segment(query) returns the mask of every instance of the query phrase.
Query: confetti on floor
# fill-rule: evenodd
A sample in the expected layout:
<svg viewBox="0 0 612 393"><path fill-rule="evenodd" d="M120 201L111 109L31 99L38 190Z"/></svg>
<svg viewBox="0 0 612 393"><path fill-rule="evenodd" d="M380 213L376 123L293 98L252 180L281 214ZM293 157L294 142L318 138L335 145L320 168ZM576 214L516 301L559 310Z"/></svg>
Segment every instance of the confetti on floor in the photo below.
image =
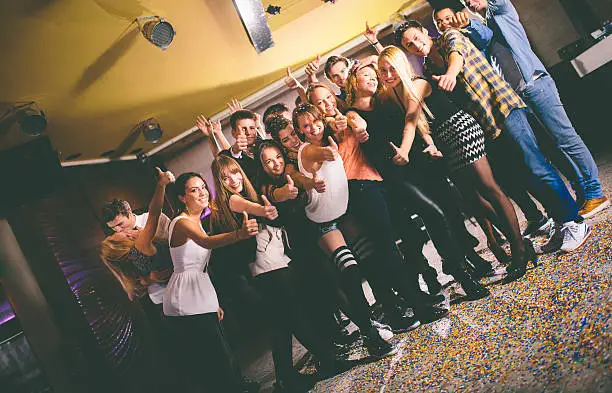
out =
<svg viewBox="0 0 612 393"><path fill-rule="evenodd" d="M612 388L611 286L612 280L612 217L593 225L593 234L584 246L571 254L541 255L538 268L529 270L524 278L512 283L490 285L491 296L475 302L464 302L452 306L448 317L405 334L397 335L392 339L401 347L396 355L376 362L356 367L345 373L318 383L312 391L341 393L363 392L382 393L407 392L611 392Z"/></svg>

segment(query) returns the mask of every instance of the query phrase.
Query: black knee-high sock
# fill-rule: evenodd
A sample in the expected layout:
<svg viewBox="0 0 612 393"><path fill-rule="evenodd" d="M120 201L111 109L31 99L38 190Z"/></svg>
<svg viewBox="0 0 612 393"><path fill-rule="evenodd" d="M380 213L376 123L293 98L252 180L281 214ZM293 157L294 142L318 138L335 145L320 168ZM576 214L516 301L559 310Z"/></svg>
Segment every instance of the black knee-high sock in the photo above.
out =
<svg viewBox="0 0 612 393"><path fill-rule="evenodd" d="M343 290L346 294L350 309L350 313L349 317L359 328L363 333L369 331L371 326L369 304L366 299L361 284L361 274L355 258L350 250L345 246L341 246L332 253L333 259L340 272L340 279Z"/></svg>

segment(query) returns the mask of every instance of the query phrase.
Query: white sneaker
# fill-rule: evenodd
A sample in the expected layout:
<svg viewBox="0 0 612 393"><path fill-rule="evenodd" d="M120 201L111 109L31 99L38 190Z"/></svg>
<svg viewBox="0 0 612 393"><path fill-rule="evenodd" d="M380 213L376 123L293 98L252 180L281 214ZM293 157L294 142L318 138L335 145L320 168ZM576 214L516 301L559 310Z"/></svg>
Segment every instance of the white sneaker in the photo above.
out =
<svg viewBox="0 0 612 393"><path fill-rule="evenodd" d="M578 223L571 221L563 224L561 231L563 234L563 241L560 250L564 252L570 252L575 250L583 245L587 239L591 234L591 228L585 223Z"/></svg>
<svg viewBox="0 0 612 393"><path fill-rule="evenodd" d="M377 321L373 320L371 320L373 326L378 330L379 334L383 340L388 341L390 341L394 336L392 329L389 325L383 324Z"/></svg>

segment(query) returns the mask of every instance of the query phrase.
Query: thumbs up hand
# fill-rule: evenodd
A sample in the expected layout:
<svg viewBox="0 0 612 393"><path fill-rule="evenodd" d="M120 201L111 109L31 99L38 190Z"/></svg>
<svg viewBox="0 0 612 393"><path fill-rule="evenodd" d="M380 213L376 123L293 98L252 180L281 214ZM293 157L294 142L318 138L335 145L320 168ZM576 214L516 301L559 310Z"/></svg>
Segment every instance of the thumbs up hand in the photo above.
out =
<svg viewBox="0 0 612 393"><path fill-rule="evenodd" d="M367 122L359 115L355 112L352 111L347 114L348 122L350 126L353 130L357 139L361 143L366 142L369 138L369 134L367 131Z"/></svg>
<svg viewBox="0 0 612 393"><path fill-rule="evenodd" d="M274 198L276 202L282 202L293 199L297 198L299 190L295 185L292 178L287 174L286 176L287 180L287 184L275 190L274 191Z"/></svg>
<svg viewBox="0 0 612 393"><path fill-rule="evenodd" d="M236 137L236 141L235 146L236 144L236 150L241 151L246 151L248 148L248 142L247 137L244 131L242 130L241 129Z"/></svg>
<svg viewBox="0 0 612 393"><path fill-rule="evenodd" d="M293 90L304 87L301 84L295 77L292 73L290 68L288 66L286 69L286 76L284 80L285 85L290 89Z"/></svg>
<svg viewBox="0 0 612 393"><path fill-rule="evenodd" d="M313 188L316 192L320 193L324 193L326 190L326 182L324 178L319 177L316 171L312 173L314 174L312 179L313 183Z"/></svg>
<svg viewBox="0 0 612 393"><path fill-rule="evenodd" d="M329 146L323 148L323 158L327 161L334 161L338 158L339 154L338 150L338 146L334 139L330 136L328 137L329 145Z"/></svg>
<svg viewBox="0 0 612 393"><path fill-rule="evenodd" d="M336 107L335 111L334 120L331 124L331 125L335 132L341 132L345 131L348 127L348 123L346 115L345 117Z"/></svg>
<svg viewBox="0 0 612 393"><path fill-rule="evenodd" d="M408 155L408 151L405 150L401 148L398 148L393 142L389 142L389 143L394 150L395 151L395 155L392 159L393 162L397 165L405 165L407 164L409 160Z"/></svg>
<svg viewBox="0 0 612 393"><path fill-rule="evenodd" d="M172 172L168 171L164 172L158 167L154 168L156 169L158 176L158 183L163 186L165 186L175 181L175 178Z"/></svg>
<svg viewBox="0 0 612 393"><path fill-rule="evenodd" d="M276 207L271 204L265 195L261 195L261 197L264 203L263 209L263 214L262 216L270 220L274 220L278 217L278 213Z"/></svg>
<svg viewBox="0 0 612 393"><path fill-rule="evenodd" d="M239 239L243 240L251 237L256 235L259 231L259 227L255 219L249 219L247 211L243 211L243 223L241 228L237 230L237 234Z"/></svg>

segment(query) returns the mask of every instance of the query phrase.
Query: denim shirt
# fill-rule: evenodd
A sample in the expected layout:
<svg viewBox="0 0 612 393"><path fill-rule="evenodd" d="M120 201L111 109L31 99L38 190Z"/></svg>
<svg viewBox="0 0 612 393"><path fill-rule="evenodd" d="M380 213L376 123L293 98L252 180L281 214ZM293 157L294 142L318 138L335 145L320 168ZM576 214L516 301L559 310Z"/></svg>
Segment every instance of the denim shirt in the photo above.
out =
<svg viewBox="0 0 612 393"><path fill-rule="evenodd" d="M486 17L487 23L495 33L497 29L502 34L518 65L525 80L528 84L541 74L547 74L545 67L533 51L528 40L525 30L519 19L518 13L510 0L488 0L488 7L486 13ZM495 30L493 24L497 25Z"/></svg>

